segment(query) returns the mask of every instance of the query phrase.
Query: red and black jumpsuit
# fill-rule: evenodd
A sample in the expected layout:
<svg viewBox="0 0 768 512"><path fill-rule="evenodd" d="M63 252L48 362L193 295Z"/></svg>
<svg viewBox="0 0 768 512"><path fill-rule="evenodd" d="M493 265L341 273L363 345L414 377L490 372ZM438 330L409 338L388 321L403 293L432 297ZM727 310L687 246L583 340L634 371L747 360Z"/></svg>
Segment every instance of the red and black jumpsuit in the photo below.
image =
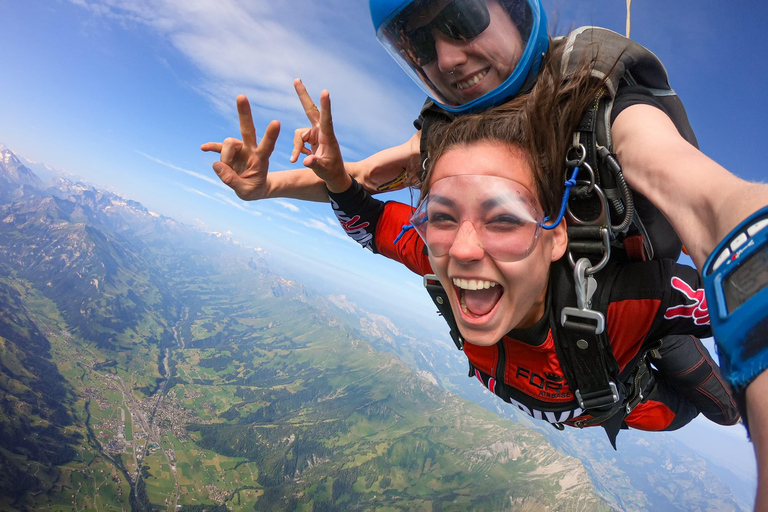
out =
<svg viewBox="0 0 768 512"><path fill-rule="evenodd" d="M663 338L663 342L658 351L661 357L652 360L654 377L646 387L643 399L624 420L627 426L648 431L674 430L688 423L700 412L714 422L725 425L737 423L739 416L727 384L723 381L717 365L697 337L711 336L706 302L698 271L667 259L614 264L600 274L611 274L609 290L598 288L597 294L607 293L606 327L613 353L623 373L631 368L652 344ZM465 342L464 350L476 377L493 393L534 417L555 424L570 423L584 416L566 380L555 351L548 310L543 319L532 327L513 330L493 346L480 346ZM402 203L377 201L356 182L342 194L329 194L334 211L346 232L366 248L403 264L421 276L432 273L423 242L414 230L406 231L398 242L394 241L408 222L413 208ZM550 291L559 286L552 277L549 284ZM598 286L607 286L598 279Z"/></svg>

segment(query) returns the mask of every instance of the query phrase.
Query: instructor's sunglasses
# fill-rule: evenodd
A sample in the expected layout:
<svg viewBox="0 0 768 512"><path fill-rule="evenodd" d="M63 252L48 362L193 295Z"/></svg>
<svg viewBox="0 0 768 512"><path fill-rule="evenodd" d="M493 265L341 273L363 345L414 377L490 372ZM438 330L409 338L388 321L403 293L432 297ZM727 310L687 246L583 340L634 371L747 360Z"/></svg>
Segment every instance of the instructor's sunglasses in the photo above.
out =
<svg viewBox="0 0 768 512"><path fill-rule="evenodd" d="M445 7L429 22L412 30L406 30L406 37L417 60L418 65L423 66L433 62L437 57L433 29L437 30L453 40L462 41L471 39L477 36L487 29L490 23L490 15L485 0L454 0ZM409 22L415 21L413 16Z"/></svg>

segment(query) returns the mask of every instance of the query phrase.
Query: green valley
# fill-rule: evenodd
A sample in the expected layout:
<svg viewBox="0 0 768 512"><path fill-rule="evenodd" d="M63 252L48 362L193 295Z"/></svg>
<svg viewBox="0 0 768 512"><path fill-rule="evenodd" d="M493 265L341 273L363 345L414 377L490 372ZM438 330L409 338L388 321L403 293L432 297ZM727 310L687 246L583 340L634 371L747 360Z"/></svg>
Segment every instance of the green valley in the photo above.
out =
<svg viewBox="0 0 768 512"><path fill-rule="evenodd" d="M395 356L375 350L336 305L271 272L253 253L149 214L138 205L93 189L72 187L64 194L36 192L0 206L0 325L0 348L3 440L0 444L2 510L189 510L503 510L609 510L595 492L581 463L551 448L543 436L455 396L418 375Z"/></svg>
<svg viewBox="0 0 768 512"><path fill-rule="evenodd" d="M343 297L323 295L272 271L260 252L185 226L113 194L61 179L45 187L6 149L0 175L0 510L176 512L377 510L382 511L591 511L665 509L681 504L681 511L715 504L719 510L741 510L728 489L709 470L704 461L680 454L671 443L647 448L637 460L645 475L639 480L632 465L596 441L598 433L541 431L531 420L511 421L491 411L506 406L467 378L461 355L444 343L399 332L390 318L364 311ZM665 456L665 468L654 463Z"/></svg>

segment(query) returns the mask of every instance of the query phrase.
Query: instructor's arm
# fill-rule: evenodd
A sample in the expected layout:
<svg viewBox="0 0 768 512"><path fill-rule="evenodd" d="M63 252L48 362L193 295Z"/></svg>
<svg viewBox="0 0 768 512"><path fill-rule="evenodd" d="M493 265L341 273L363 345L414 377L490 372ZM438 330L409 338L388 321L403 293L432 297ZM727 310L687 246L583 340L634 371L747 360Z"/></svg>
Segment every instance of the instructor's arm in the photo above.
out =
<svg viewBox="0 0 768 512"><path fill-rule="evenodd" d="M732 174L682 138L672 122L663 112L652 106L639 104L627 108L618 115L612 126L614 147L628 184L651 200L671 222L697 267L701 270L707 257L716 246L737 224L762 207L768 205L768 185L748 182Z"/></svg>

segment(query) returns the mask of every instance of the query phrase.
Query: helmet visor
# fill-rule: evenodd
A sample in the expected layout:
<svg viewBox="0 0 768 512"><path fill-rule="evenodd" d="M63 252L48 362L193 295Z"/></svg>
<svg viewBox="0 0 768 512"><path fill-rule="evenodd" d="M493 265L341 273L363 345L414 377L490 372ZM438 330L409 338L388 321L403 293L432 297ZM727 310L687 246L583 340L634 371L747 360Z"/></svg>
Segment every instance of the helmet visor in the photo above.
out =
<svg viewBox="0 0 768 512"><path fill-rule="evenodd" d="M445 106L459 106L472 102L500 86L512 75L526 52L534 23L534 15L527 0L415 0L393 15L378 28L377 36L382 44L408 74L439 104Z"/></svg>
<svg viewBox="0 0 768 512"><path fill-rule="evenodd" d="M479 244L488 255L499 261L511 262L525 259L535 248L540 233L543 216L537 200L530 191L518 182L505 178L483 175L456 175L436 181L411 217L411 223L426 245L432 256L441 257L447 255L456 243Z"/></svg>

